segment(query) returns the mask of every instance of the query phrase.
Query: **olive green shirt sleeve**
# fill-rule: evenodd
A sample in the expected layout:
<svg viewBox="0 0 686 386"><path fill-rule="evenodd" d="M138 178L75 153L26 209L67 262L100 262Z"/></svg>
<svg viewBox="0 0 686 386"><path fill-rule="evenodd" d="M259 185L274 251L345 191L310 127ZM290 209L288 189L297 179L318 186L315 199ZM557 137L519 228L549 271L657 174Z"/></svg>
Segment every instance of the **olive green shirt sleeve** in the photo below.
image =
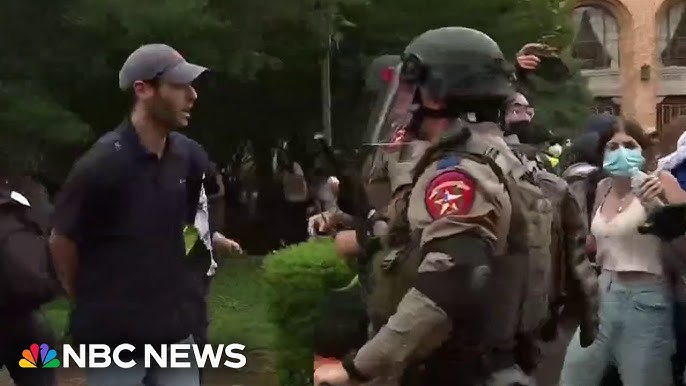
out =
<svg viewBox="0 0 686 386"><path fill-rule="evenodd" d="M411 358L417 357L419 351L430 352L436 349L449 337L452 326L450 320L445 312L432 301L416 289L410 289L401 301L397 311L372 339L359 350L354 360L354 364L359 371L369 377L376 378L386 375L402 373Z"/></svg>

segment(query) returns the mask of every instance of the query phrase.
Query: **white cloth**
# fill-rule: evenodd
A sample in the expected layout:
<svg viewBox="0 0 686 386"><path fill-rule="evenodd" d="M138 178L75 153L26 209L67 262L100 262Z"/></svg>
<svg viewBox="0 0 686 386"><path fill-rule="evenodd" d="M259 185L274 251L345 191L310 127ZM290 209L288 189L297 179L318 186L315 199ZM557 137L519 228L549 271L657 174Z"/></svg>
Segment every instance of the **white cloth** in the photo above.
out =
<svg viewBox="0 0 686 386"><path fill-rule="evenodd" d="M200 239L208 250L210 258L210 265L206 276L213 276L216 272L217 264L213 256L212 237L210 231L208 201L207 196L203 185L201 185L197 210L194 222L194 226L198 232ZM203 173L203 181L205 177Z"/></svg>
<svg viewBox="0 0 686 386"><path fill-rule="evenodd" d="M302 168L297 162L294 162L292 172L288 170L283 171L283 175L282 180L284 193L286 201L293 203L301 203L306 201L308 197L308 189Z"/></svg>
<svg viewBox="0 0 686 386"><path fill-rule="evenodd" d="M686 132L682 133L677 142L677 146L675 151L663 157L658 160L658 170L670 171L683 162L686 161Z"/></svg>

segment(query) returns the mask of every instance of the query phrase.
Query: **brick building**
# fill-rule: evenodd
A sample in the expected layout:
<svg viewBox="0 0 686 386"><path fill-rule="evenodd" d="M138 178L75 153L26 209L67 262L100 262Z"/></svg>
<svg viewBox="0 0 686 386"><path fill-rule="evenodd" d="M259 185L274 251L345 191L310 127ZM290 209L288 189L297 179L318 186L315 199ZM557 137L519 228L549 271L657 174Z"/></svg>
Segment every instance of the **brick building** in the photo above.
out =
<svg viewBox="0 0 686 386"><path fill-rule="evenodd" d="M574 55L583 62L583 74L587 77L589 87L595 98L594 109L598 112L608 112L635 118L645 127L663 127L675 117L686 113L686 0L579 0L574 17L577 29L573 50Z"/></svg>

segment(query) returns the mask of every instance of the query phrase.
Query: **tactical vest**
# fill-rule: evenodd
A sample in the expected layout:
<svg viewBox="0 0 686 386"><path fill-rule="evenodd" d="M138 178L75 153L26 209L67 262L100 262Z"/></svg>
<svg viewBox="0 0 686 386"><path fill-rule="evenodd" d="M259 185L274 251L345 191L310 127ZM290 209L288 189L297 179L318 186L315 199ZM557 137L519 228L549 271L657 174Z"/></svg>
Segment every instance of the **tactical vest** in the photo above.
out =
<svg viewBox="0 0 686 386"><path fill-rule="evenodd" d="M602 170L596 166L586 163L576 163L571 165L563 172L562 177L568 183L572 195L577 202L581 211L584 215L584 226L587 233L590 229L590 223L593 212L594 201L595 197L596 183L603 177ZM591 181L591 176L595 177L596 181Z"/></svg>
<svg viewBox="0 0 686 386"><path fill-rule="evenodd" d="M521 158L515 163L500 153L493 153L487 143L479 141L470 141L465 148L467 153L486 156L486 162L501 169L497 174L504 175L504 182L510 197L512 210L505 254L494 256L494 264L503 263L503 275L494 275L495 290L502 296L501 309L494 308L490 326L496 347L502 345L509 346L516 334L533 332L539 328L548 316L551 266L551 243L554 213L553 206L546 191L541 187L549 185L541 177L541 169Z"/></svg>
<svg viewBox="0 0 686 386"><path fill-rule="evenodd" d="M525 163L517 163L497 152L488 142L478 138L478 131L470 132L470 136L459 142L446 141L450 146L439 147L425 156L430 162L421 162L415 174L420 175L430 164L449 154L469 159L490 166L508 190L512 205L511 219L498 238L501 246L493 261L506 269L495 269L495 291L499 292L497 298L502 300L493 309L488 330L493 333L490 344L496 347L511 348L516 333L533 331L541 325L548 313L548 299L551 259L550 254L551 226L553 214L552 204L538 186L532 171ZM413 284L422 259L421 244L422 229L412 229L410 243L401 248L384 251L376 255L373 261L375 286L369 301L370 314L375 328L380 328L396 310L399 302Z"/></svg>
<svg viewBox="0 0 686 386"><path fill-rule="evenodd" d="M377 332L394 312L398 304L413 282L420 256L418 252L420 232L412 233L407 218L407 209L413 181L413 172L417 162L429 145L426 141L414 141L405 144L394 152L382 153L387 178L392 195L384 211L388 221L388 234L382 237L382 248L371 257L368 282L369 292L366 298L368 312L372 326L372 333Z"/></svg>
<svg viewBox="0 0 686 386"><path fill-rule="evenodd" d="M510 145L514 153L524 163L529 162L529 168L533 171L536 184L551 202L553 208L550 238L550 272L548 286L549 301L548 305L550 317L556 316L566 294L570 272L567 266L568 256L566 237L572 237L576 235L566 235L564 222L573 220L563 218L562 208L568 196L568 188L565 180L549 171L538 155L534 154L533 160L531 153L521 152L521 145ZM555 331L549 331L552 335L548 336L552 339ZM555 325L551 325L549 329L556 330Z"/></svg>

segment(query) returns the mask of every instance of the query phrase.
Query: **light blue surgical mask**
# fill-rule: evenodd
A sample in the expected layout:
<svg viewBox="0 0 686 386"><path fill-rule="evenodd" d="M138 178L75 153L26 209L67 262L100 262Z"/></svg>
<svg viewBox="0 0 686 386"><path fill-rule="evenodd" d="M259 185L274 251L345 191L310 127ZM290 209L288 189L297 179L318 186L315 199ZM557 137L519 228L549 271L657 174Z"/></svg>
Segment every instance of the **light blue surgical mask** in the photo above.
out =
<svg viewBox="0 0 686 386"><path fill-rule="evenodd" d="M645 159L640 148L628 149L622 146L618 148L607 152L604 154L603 169L612 175L619 176L630 177L644 166Z"/></svg>

